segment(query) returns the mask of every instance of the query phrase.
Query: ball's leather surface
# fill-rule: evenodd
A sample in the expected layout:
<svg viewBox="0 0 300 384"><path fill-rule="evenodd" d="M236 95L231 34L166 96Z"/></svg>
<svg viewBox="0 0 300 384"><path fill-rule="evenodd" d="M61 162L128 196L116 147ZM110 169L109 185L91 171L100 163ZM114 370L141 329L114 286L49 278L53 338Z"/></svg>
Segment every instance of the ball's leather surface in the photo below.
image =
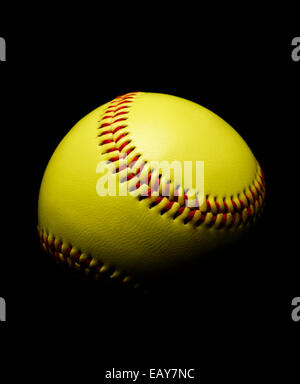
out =
<svg viewBox="0 0 300 384"><path fill-rule="evenodd" d="M45 171L40 190L38 212L38 225L42 238L48 247L51 242L57 254L68 252L71 262L80 265L77 255L83 260L89 258L89 268L96 268L98 273L107 269L115 276L129 277L138 282L151 282L168 271L175 270L202 257L206 252L236 239L247 227L248 219L256 216L260 209L264 196L263 176L257 161L246 143L232 127L212 112L194 103L178 97L160 94L138 92L122 96L94 110L75 125L57 147ZM99 196L96 192L96 186L100 176L96 171L99 161L108 160L120 152L124 153L129 148L129 160L138 154L139 160L150 161L155 160L204 161L205 192L207 199L191 220L187 220L189 208L179 210L184 204L176 202L165 213L162 208L172 199L164 198L157 204L153 206L154 197L139 199L135 196ZM118 142L117 139L123 132L127 133Z"/></svg>

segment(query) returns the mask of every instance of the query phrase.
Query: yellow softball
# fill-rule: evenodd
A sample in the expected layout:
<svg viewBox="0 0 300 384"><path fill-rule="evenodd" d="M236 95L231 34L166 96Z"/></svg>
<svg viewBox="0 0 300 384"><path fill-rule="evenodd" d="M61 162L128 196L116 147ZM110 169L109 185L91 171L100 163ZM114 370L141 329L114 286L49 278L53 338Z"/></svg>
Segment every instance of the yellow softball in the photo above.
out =
<svg viewBox="0 0 300 384"><path fill-rule="evenodd" d="M102 275L133 285L151 284L171 271L178 273L187 265L201 259L208 253L238 239L261 210L265 192L263 175L260 166L246 143L232 127L214 113L199 105L178 97L162 94L136 92L120 96L91 112L76 124L59 144L47 166L40 189L38 212L38 228L42 246L59 260L98 277ZM164 171L168 164L171 170Z"/></svg>

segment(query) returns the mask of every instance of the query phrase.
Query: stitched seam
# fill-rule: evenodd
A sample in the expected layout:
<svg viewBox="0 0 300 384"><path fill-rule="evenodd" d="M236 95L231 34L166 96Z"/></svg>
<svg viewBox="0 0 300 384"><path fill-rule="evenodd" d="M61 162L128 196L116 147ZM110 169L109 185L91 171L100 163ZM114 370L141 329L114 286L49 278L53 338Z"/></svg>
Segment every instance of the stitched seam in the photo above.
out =
<svg viewBox="0 0 300 384"><path fill-rule="evenodd" d="M161 215L170 215L175 220L180 220L185 224L189 223L196 227L204 225L215 228L225 227L229 228L247 224L261 212L265 195L265 182L263 173L258 162L256 175L251 185L238 195L225 199L220 199L207 195L203 205L199 208L187 208L184 201L188 198L185 194L182 199L174 197L170 198L161 195L157 196L151 196L151 183L157 184L157 191L161 193L162 188L168 186L168 180L163 187L161 178L150 170L147 184L142 184L139 175L149 164L136 149L132 143L126 122L130 110L130 106L138 92L133 92L116 98L110 102L101 119L98 129L99 145L103 156L109 161L118 163L120 155L127 155L127 164L116 168L116 172L121 173L125 171L129 173L123 181L138 185L137 192L141 191L143 187L148 189L147 197L137 193L136 197L149 203L149 208L156 208ZM63 263L92 275L97 279L104 277L114 281L118 281L135 288L142 287L126 272L111 267L56 237L45 229L37 228L42 248L54 257L56 261Z"/></svg>
<svg viewBox="0 0 300 384"><path fill-rule="evenodd" d="M61 240L45 230L38 227L37 229L41 247L52 256L53 256L56 261L62 263L91 275L97 280L101 278L120 282L134 288L139 288L141 287L130 275L125 272L112 267L96 259L90 255L81 251L77 248Z"/></svg>
<svg viewBox="0 0 300 384"><path fill-rule="evenodd" d="M214 228L231 228L246 224L253 220L261 210L265 196L265 179L259 163L257 161L257 171L253 181L249 186L235 196L220 199L215 196L206 195L204 202L200 207L192 208L186 206L187 195L166 197L162 195L162 191L170 187L172 180L162 181L161 175L149 169L149 161L143 159L132 142L127 121L131 105L138 93L133 92L118 97L111 101L99 122L98 133L99 140L98 144L101 148L101 153L106 160L116 164L116 173L120 173L121 181L130 183L129 188L134 185L136 189L136 197L140 200L148 200L149 208L157 207L157 211L162 215L166 214L175 220L180 220L185 224L189 223L196 227L201 225L214 226ZM141 174L148 172L147 183L141 181ZM121 157L127 156L125 165L119 166ZM153 190L159 194L151 195L151 185ZM127 175L122 180L122 172ZM142 194L147 187L147 195Z"/></svg>

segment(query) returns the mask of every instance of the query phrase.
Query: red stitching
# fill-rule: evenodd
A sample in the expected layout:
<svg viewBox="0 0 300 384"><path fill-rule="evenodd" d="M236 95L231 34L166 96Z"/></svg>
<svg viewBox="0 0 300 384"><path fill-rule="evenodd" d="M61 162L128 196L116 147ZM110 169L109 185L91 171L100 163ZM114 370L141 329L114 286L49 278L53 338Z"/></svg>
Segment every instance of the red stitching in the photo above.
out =
<svg viewBox="0 0 300 384"><path fill-rule="evenodd" d="M135 148L130 148L127 150L125 152L127 156L136 148L134 147Z"/></svg>
<svg viewBox="0 0 300 384"><path fill-rule="evenodd" d="M215 200L215 204L217 208L218 213L219 212L221 212L221 208L219 203L216 201Z"/></svg>
<svg viewBox="0 0 300 384"><path fill-rule="evenodd" d="M119 156L116 156L111 158L110 157L109 162L115 162L119 160Z"/></svg>
<svg viewBox="0 0 300 384"><path fill-rule="evenodd" d="M103 136L104 135L109 134L112 132L110 131L105 131L101 133L100 132L99 136Z"/></svg>
<svg viewBox="0 0 300 384"><path fill-rule="evenodd" d="M227 222L228 213L233 217L228 227L238 224L242 221L247 222L247 220L255 215L257 210L254 205L257 201L259 208L262 204L265 190L265 182L262 170L259 168L261 174L257 173L256 181L261 190L253 183L249 188L252 198L252 202L247 193L243 193L247 202L247 204L240 198L237 199L240 206L237 205L233 197L230 198L234 212L231 213L227 203L223 201L224 208L222 208L219 202L214 199L216 214L212 214L209 225L214 225L217 219L218 215L222 215L220 223L220 227L225 226ZM101 132L99 136L107 134L114 134L128 127L124 123L112 129L112 124L127 120L128 110L137 93L133 92L122 96L119 96L111 102L102 119L103 120L111 119L111 123L101 122L100 128L110 127L110 129ZM184 205L179 207L172 218L175 218L183 214L186 208L189 209L189 212L184 220L184 224L190 222L194 217L196 213L200 211L200 207L186 207L188 196L184 193ZM125 147L132 142L126 139L119 147L116 145L108 149L103 153L109 153L117 151L121 154L128 155L136 148L132 147L124 151ZM139 196L139 199L150 198L153 191L158 191L161 180L159 176L151 187L152 172L148 172L148 187L147 196ZM208 198L206 200L206 208L205 212L201 212L200 218L194 223L197 227L207 219L207 214L213 211L211 204ZM168 202L161 210L161 214L168 212L178 200L178 196L173 196L172 200L167 196ZM139 175L146 163L143 161L139 169L134 172L129 172L122 181L128 181ZM117 173L127 168L132 168L141 155L135 155L128 165L124 165L115 169L116 174ZM123 138L128 135L128 132L123 132L116 138L104 140L100 145L115 143L116 144ZM159 196L149 205L152 207L156 206L163 200L164 196ZM108 159L111 163L119 160L119 156L114 156ZM245 220L242 218L242 211L246 209L247 216ZM136 185L136 189L142 186L140 179ZM165 187L164 194L169 190L169 184ZM255 192L251 189L255 187ZM117 118L119 116L125 116Z"/></svg>
<svg viewBox="0 0 300 384"><path fill-rule="evenodd" d="M103 153L108 153L116 151L118 151L118 148L114 147L113 148L107 149L107 151Z"/></svg>
<svg viewBox="0 0 300 384"><path fill-rule="evenodd" d="M93 258L90 254L81 259L81 257L83 254L80 250L75 253L71 255L73 248L71 245L66 249L62 249L63 243L57 239L53 235L50 243L49 240L49 235L45 231L38 228L37 230L40 241L41 247L53 257L57 261L64 263L68 263L69 265L82 267L84 270L88 269L92 275L96 275L103 269L104 263L95 259L96 263L92 268L90 264L93 260ZM134 288L138 286L134 280L124 271L118 274L116 279L125 283ZM104 280L107 279L108 282L113 282L114 279L111 278L115 270L111 268L107 269L105 274L102 275Z"/></svg>
<svg viewBox="0 0 300 384"><path fill-rule="evenodd" d="M102 143L102 145L112 143L114 143L114 140L110 139L106 140L105 139Z"/></svg>
<svg viewBox="0 0 300 384"><path fill-rule="evenodd" d="M115 112L119 112L117 111L122 110L128 108L128 105L124 105L122 106L121 106L115 109Z"/></svg>
<svg viewBox="0 0 300 384"><path fill-rule="evenodd" d="M120 112L115 114L114 117L115 117L126 114L128 113L126 111L122 111Z"/></svg>
<svg viewBox="0 0 300 384"><path fill-rule="evenodd" d="M127 136L129 134L127 133L123 133L115 139L115 141L116 143L122 139L122 138Z"/></svg>
<svg viewBox="0 0 300 384"><path fill-rule="evenodd" d="M128 126L124 125L121 125L117 127L112 130L111 133L115 134L117 132L122 129L126 128Z"/></svg>
<svg viewBox="0 0 300 384"><path fill-rule="evenodd" d="M135 165L135 163L139 158L141 155L136 155L131 161L129 166L131 167Z"/></svg>
<svg viewBox="0 0 300 384"><path fill-rule="evenodd" d="M118 150L121 152L123 148L124 149L131 141L129 140L127 141L126 141L123 143L121 145Z"/></svg>
<svg viewBox="0 0 300 384"><path fill-rule="evenodd" d="M105 123L101 124L102 125L98 128L101 128L106 127L112 125L109 123Z"/></svg>
<svg viewBox="0 0 300 384"><path fill-rule="evenodd" d="M229 212L229 208L226 202L224 200L224 205L225 213L228 213Z"/></svg>
<svg viewBox="0 0 300 384"><path fill-rule="evenodd" d="M171 209L175 202L173 201L169 201L163 209L164 212L166 212Z"/></svg>
<svg viewBox="0 0 300 384"><path fill-rule="evenodd" d="M114 119L114 123L127 120L127 118L120 118L115 120Z"/></svg>

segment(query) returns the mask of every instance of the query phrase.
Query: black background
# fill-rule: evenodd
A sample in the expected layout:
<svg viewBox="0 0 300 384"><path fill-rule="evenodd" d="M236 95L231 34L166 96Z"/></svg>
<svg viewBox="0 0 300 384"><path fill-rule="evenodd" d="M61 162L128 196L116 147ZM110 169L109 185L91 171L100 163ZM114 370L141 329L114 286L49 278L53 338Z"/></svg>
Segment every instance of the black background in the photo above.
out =
<svg viewBox="0 0 300 384"><path fill-rule="evenodd" d="M195 352L205 335L227 335L250 339L255 336L262 341L266 335L291 338L298 325L291 320L291 299L299 295L298 226L298 154L299 102L300 64L291 60L291 39L299 34L265 28L235 29L231 32L224 28L217 29L215 25L201 30L198 19L179 20L166 24L163 17L144 21L139 17L126 24L122 15L117 22L112 14L109 20L101 13L92 20L86 17L82 23L69 19L58 26L54 19L49 23L34 21L16 31L0 30L7 43L7 62L0 63L1 145L2 245L0 275L0 295L7 301L7 323L0 324L9 332L24 329L33 337L59 331L61 344L68 338L84 338L100 348L110 365L119 363L119 353L125 361L130 351L147 363L158 356L173 357L179 361L198 362ZM199 273L199 291L177 293L175 297L121 297L105 290L99 290L94 283L80 279L54 265L40 249L36 232L38 191L45 167L58 143L78 120L95 108L119 95L131 91L147 91L171 94L192 100L212 110L235 128L249 145L265 172L267 185L266 208L261 222L254 233L243 243Z"/></svg>

